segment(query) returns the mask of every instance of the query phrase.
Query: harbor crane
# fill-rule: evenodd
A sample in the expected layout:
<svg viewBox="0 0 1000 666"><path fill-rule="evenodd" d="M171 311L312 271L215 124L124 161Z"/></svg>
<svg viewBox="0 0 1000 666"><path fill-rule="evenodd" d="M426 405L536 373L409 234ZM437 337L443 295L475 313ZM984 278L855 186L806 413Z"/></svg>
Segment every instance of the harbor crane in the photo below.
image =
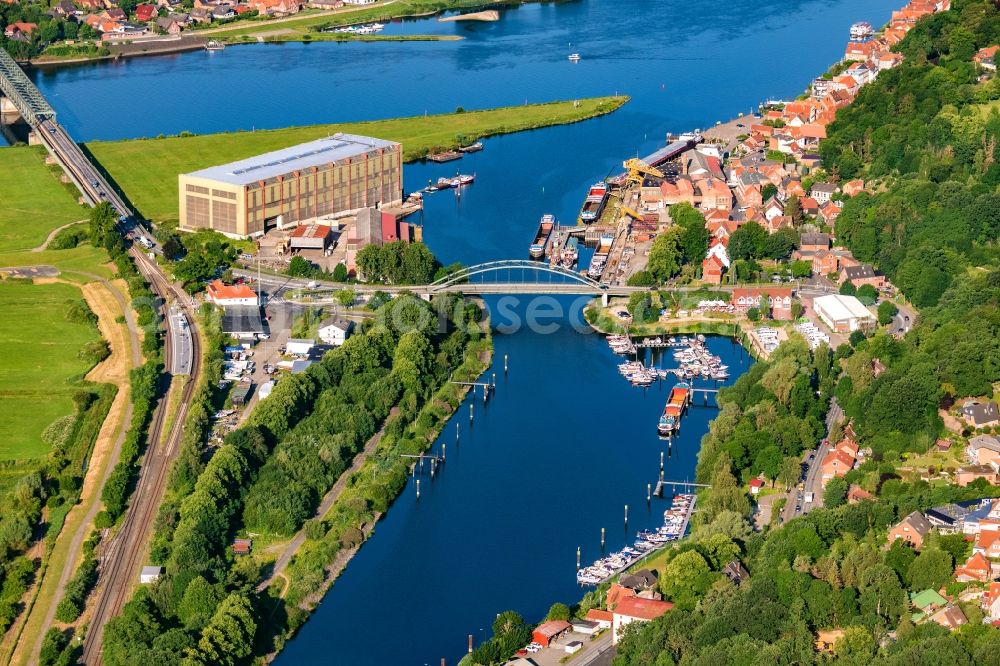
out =
<svg viewBox="0 0 1000 666"><path fill-rule="evenodd" d="M664 178L664 174L654 167L637 158L632 158L623 162L624 169L627 169L626 185L634 184L641 187L645 177L648 176L659 178Z"/></svg>

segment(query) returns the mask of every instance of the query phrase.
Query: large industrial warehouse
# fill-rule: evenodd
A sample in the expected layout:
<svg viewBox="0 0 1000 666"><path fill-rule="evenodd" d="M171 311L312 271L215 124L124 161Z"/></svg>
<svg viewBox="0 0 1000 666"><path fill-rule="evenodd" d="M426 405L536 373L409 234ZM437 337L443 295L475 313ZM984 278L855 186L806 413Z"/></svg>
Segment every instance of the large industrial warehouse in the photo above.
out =
<svg viewBox="0 0 1000 666"><path fill-rule="evenodd" d="M179 176L179 228L188 231L212 229L234 238L257 236L273 228L285 228L343 212L398 203L402 200L401 144L375 138L345 134L337 135L231 163Z"/></svg>

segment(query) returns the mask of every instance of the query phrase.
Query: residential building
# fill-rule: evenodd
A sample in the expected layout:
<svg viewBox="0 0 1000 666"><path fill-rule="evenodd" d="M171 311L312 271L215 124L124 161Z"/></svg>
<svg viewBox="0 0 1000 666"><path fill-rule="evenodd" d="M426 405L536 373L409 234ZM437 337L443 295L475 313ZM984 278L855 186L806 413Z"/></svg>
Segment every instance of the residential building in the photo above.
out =
<svg viewBox="0 0 1000 666"><path fill-rule="evenodd" d="M256 293L248 286L244 284L228 285L224 284L221 280L214 280L207 285L206 290L206 296L209 301L215 304L223 307L244 305L249 306L254 306L258 304L258 298Z"/></svg>
<svg viewBox="0 0 1000 666"><path fill-rule="evenodd" d="M270 229L289 227L330 215L400 202L402 194L401 144L368 137L339 133L333 136L243 160L179 176L180 230L212 229L231 237L242 238L261 235Z"/></svg>
<svg viewBox="0 0 1000 666"><path fill-rule="evenodd" d="M866 500L872 499L873 495L856 484L851 484L848 490L847 497L848 503L853 504Z"/></svg>
<svg viewBox="0 0 1000 666"><path fill-rule="evenodd" d="M969 425L978 428L988 427L996 425L1000 422L1000 410L996 401L991 401L984 403L977 400L967 400L962 408L962 413Z"/></svg>
<svg viewBox="0 0 1000 666"><path fill-rule="evenodd" d="M841 271L838 280L839 285L849 280L855 287L859 287L864 284L868 284L880 290L885 284L885 277L876 273L873 267L869 264L860 264L855 266L845 266Z"/></svg>
<svg viewBox="0 0 1000 666"><path fill-rule="evenodd" d="M835 332L848 333L858 330L867 330L874 329L876 325L876 318L856 297L837 294L816 297L813 302L813 308L818 317Z"/></svg>
<svg viewBox="0 0 1000 666"><path fill-rule="evenodd" d="M28 22L19 21L8 24L4 31L4 36L8 39L16 41L30 41L32 35L38 28L37 24Z"/></svg>
<svg viewBox="0 0 1000 666"><path fill-rule="evenodd" d="M830 235L823 233L803 233L800 237L800 246L799 250L804 253L809 252L815 252L826 251L830 249L831 243Z"/></svg>
<svg viewBox="0 0 1000 666"><path fill-rule="evenodd" d="M931 524L927 520L919 511L914 511L889 530L888 537L888 543L891 544L895 541L901 539L918 550L922 547L923 541L932 528Z"/></svg>
<svg viewBox="0 0 1000 666"><path fill-rule="evenodd" d="M992 566L989 560L981 553L974 553L965 563L958 566L955 571L955 578L957 582L986 582L990 580L992 572Z"/></svg>
<svg viewBox="0 0 1000 666"><path fill-rule="evenodd" d="M722 276L725 270L723 263L716 254L711 254L702 262L702 281L711 284L720 285L722 281Z"/></svg>
<svg viewBox="0 0 1000 666"><path fill-rule="evenodd" d="M843 477L853 468L856 458L843 449L835 448L826 454L820 464L821 484L825 487L829 480L835 477Z"/></svg>
<svg viewBox="0 0 1000 666"><path fill-rule="evenodd" d="M351 333L354 325L351 321L335 317L331 317L322 321L318 328L317 334L320 340L326 344L337 346L344 344Z"/></svg>
<svg viewBox="0 0 1000 666"><path fill-rule="evenodd" d="M810 191L810 196L816 200L821 205L830 201L833 195L838 189L837 184L821 182L821 183L814 183Z"/></svg>
<svg viewBox="0 0 1000 666"><path fill-rule="evenodd" d="M990 559L996 559L1000 558L1000 530L985 530L978 533L973 548L973 554L979 554Z"/></svg>
<svg viewBox="0 0 1000 666"><path fill-rule="evenodd" d="M673 607L672 603L659 600L637 598L633 597L624 599L618 603L613 612L612 644L617 644L620 639L623 628L633 622L649 622L663 615Z"/></svg>
<svg viewBox="0 0 1000 666"><path fill-rule="evenodd" d="M792 320L791 306L793 301L792 287L739 287L734 289L731 295L731 303L738 311L745 312L751 308L756 308L776 320Z"/></svg>
<svg viewBox="0 0 1000 666"><path fill-rule="evenodd" d="M990 484L996 484L998 481L998 474L996 468L990 465L968 465L958 469L956 473L956 482L958 486L964 487L974 482L979 479L984 479Z"/></svg>
<svg viewBox="0 0 1000 666"><path fill-rule="evenodd" d="M865 181L861 179L855 179L843 183L842 187L842 191L845 196L853 197L865 190Z"/></svg>
<svg viewBox="0 0 1000 666"><path fill-rule="evenodd" d="M985 69L992 71L996 71L995 57L998 50L1000 50L1000 46L996 45L992 45L980 49L972 58L973 62Z"/></svg>
<svg viewBox="0 0 1000 666"><path fill-rule="evenodd" d="M138 4L135 9L135 16L137 21L148 23L157 17L157 9L155 5L149 4Z"/></svg>
<svg viewBox="0 0 1000 666"><path fill-rule="evenodd" d="M988 618L995 622L1000 620L1000 582L995 581L990 583L988 590L983 595L982 603L984 611Z"/></svg>
<svg viewBox="0 0 1000 666"><path fill-rule="evenodd" d="M973 463L979 465L990 465L994 467L1000 467L1000 438L990 435L980 435L971 438L966 447L965 452L968 459Z"/></svg>
<svg viewBox="0 0 1000 666"><path fill-rule="evenodd" d="M930 589L926 589L918 593L910 593L910 604L919 611L913 618L915 621L921 619L947 605L947 599L935 590Z"/></svg>
<svg viewBox="0 0 1000 666"><path fill-rule="evenodd" d="M738 560L732 560L726 564L722 571L723 574L733 583L737 585L741 584L745 580L749 579L750 575L742 563Z"/></svg>
<svg viewBox="0 0 1000 666"><path fill-rule="evenodd" d="M936 612L930 616L929 620L938 624L950 630L956 629L960 626L966 624L968 621L963 611L959 607L949 604Z"/></svg>
<svg viewBox="0 0 1000 666"><path fill-rule="evenodd" d="M759 478L754 478L750 480L749 485L750 494L755 496L759 494L760 491L764 484L763 480Z"/></svg>
<svg viewBox="0 0 1000 666"><path fill-rule="evenodd" d="M613 624L613 613L607 610L595 609L590 609L585 617L587 621L597 622L601 629L610 629Z"/></svg>

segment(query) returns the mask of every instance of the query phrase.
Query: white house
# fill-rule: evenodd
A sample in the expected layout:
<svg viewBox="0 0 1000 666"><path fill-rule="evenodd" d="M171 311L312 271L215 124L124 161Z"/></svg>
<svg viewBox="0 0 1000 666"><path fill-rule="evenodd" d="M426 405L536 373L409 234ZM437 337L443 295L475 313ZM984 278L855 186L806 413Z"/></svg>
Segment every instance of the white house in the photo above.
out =
<svg viewBox="0 0 1000 666"><path fill-rule="evenodd" d="M140 584L149 584L154 582L159 579L163 572L163 567L157 566L144 566L141 571L140 576Z"/></svg>
<svg viewBox="0 0 1000 666"><path fill-rule="evenodd" d="M286 344L286 351L288 355L307 356L315 345L315 340L309 339L289 339Z"/></svg>
<svg viewBox="0 0 1000 666"><path fill-rule="evenodd" d="M244 284L232 285L226 285L220 280L214 280L206 286L206 295L209 300L217 305L225 307L232 306L252 306L258 304L257 295L254 291Z"/></svg>
<svg viewBox="0 0 1000 666"><path fill-rule="evenodd" d="M351 334L353 327L353 322L343 319L334 317L330 317L321 322L318 329L318 337L323 343L336 346L342 345Z"/></svg>

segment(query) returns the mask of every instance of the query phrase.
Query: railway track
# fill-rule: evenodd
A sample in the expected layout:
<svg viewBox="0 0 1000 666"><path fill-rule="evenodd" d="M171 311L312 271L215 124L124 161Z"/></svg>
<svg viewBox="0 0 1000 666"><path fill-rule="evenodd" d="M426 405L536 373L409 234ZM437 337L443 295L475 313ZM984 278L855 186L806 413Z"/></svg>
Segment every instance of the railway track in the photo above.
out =
<svg viewBox="0 0 1000 666"><path fill-rule="evenodd" d="M103 632L107 622L121 611L135 585L151 527L165 490L171 464L176 456L185 418L195 392L201 363L200 338L193 324L191 330L192 364L191 379L184 388L175 418L166 439L162 437L167 415L167 393L160 401L155 411L149 432L148 444L135 490L123 524L102 558L99 569L98 601L90 621L84 646L83 663L95 666L102 663ZM133 255L140 270L156 292L164 299L163 312L168 313L168 296L174 296L194 323L193 314L181 294L141 252L134 251ZM172 351L168 334L165 346L165 363L168 368Z"/></svg>

